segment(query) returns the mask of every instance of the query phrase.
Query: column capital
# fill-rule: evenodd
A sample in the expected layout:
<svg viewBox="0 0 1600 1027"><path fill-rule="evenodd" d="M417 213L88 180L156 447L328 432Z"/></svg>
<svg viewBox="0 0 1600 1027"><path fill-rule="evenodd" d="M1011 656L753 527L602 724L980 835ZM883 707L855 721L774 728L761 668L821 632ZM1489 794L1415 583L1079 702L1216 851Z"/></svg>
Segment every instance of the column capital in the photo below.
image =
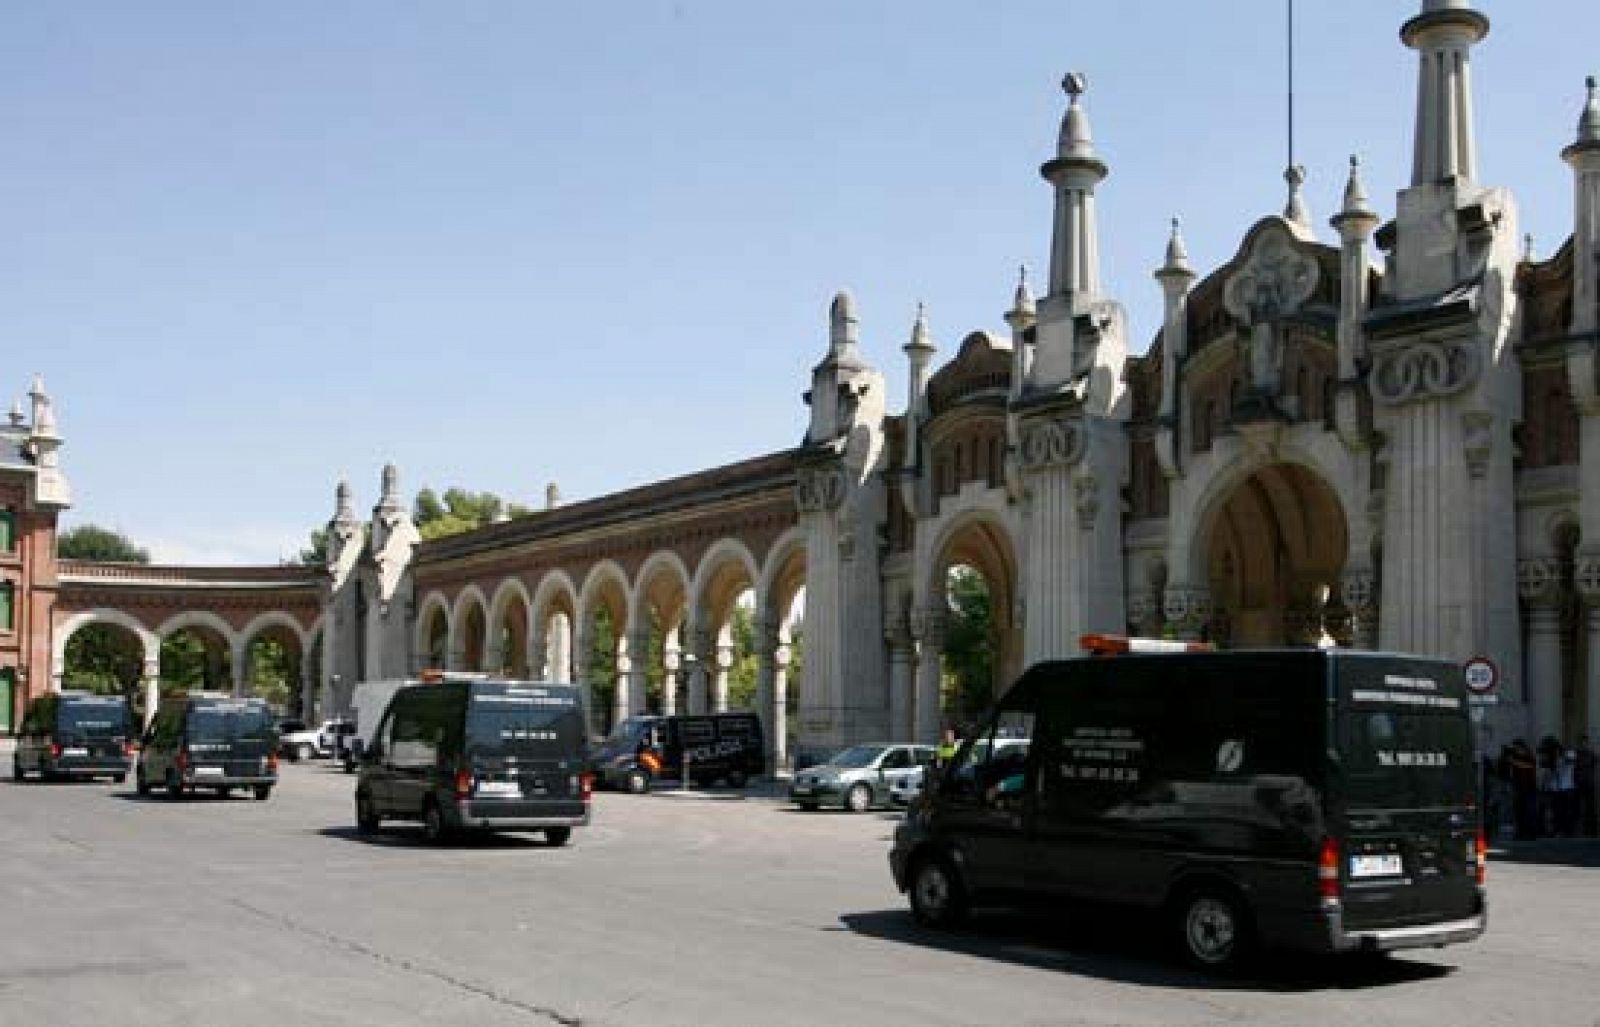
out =
<svg viewBox="0 0 1600 1027"><path fill-rule="evenodd" d="M1593 608L1600 608L1600 551L1579 552L1575 566L1574 582L1579 594L1587 604Z"/></svg>
<svg viewBox="0 0 1600 1027"><path fill-rule="evenodd" d="M1559 584L1560 570L1558 561L1552 557L1538 557L1519 560L1517 567L1518 592L1525 605L1532 609L1548 608L1553 609L1559 600Z"/></svg>

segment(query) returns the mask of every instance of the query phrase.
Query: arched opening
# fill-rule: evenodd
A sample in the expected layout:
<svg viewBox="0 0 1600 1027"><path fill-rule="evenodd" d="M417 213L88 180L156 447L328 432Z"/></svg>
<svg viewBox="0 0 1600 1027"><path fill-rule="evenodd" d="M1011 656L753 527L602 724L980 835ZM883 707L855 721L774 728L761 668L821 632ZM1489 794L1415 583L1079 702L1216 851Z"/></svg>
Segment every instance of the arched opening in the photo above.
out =
<svg viewBox="0 0 1600 1027"><path fill-rule="evenodd" d="M455 644L459 655L458 669L472 672L485 671L486 615L482 604L470 599L462 612L458 637Z"/></svg>
<svg viewBox="0 0 1600 1027"><path fill-rule="evenodd" d="M777 626L776 646L773 655L773 689L771 711L763 711L773 769L788 765L801 721L804 669L805 548L797 534L781 540L769 551L757 597L766 604L762 612L763 622Z"/></svg>
<svg viewBox="0 0 1600 1027"><path fill-rule="evenodd" d="M630 639L628 657L636 681L643 677L644 691L642 695L630 695L630 715L646 713L669 715L687 710L685 662L686 626L689 582L686 568L675 554L669 552L652 555L640 571L635 590L635 609L630 617L635 631L643 627L643 652L632 651L639 638Z"/></svg>
<svg viewBox="0 0 1600 1027"><path fill-rule="evenodd" d="M1234 647L1331 644L1342 617L1338 609L1339 585L1348 550L1348 529L1339 499L1330 486L1312 470L1297 464L1277 463L1260 468L1229 492L1204 528L1212 615L1205 634L1213 641Z"/></svg>
<svg viewBox="0 0 1600 1027"><path fill-rule="evenodd" d="M1019 578L1014 547L1003 527L987 519L974 519L963 524L947 537L935 564L929 588L932 611L944 619L939 666L938 724L928 724L924 713L920 730L969 723L1014 680L1021 670L1021 634L1013 620Z"/></svg>
<svg viewBox="0 0 1600 1027"><path fill-rule="evenodd" d="M620 671L626 668L618 663L625 654L623 633L626 629L628 598L625 578L615 564L606 564L594 570L585 586L577 621L576 663L581 685L587 685L590 704L591 730L602 735L609 733L620 712L617 707Z"/></svg>
<svg viewBox="0 0 1600 1027"><path fill-rule="evenodd" d="M702 633L691 655L704 663L703 674L706 690L703 707L713 712L752 708L756 684L755 594L759 573L753 560L742 544L726 540L707 554L697 581L698 626ZM736 672L741 706L734 704ZM700 697L691 695L691 709L699 705Z"/></svg>
<svg viewBox="0 0 1600 1027"><path fill-rule="evenodd" d="M78 628L66 640L62 679L62 687L87 690L98 694L123 695L143 717L144 698L140 686L144 665L143 643L136 632L124 625L95 620Z"/></svg>
<svg viewBox="0 0 1600 1027"><path fill-rule="evenodd" d="M526 603L520 594L513 593L502 604L496 623L493 649L497 657L497 666L491 669L504 675L518 678L531 676L529 665L528 630L528 611Z"/></svg>
<svg viewBox="0 0 1600 1027"><path fill-rule="evenodd" d="M190 623L176 628L163 636L160 649L159 672L162 694L180 690L202 690L231 692L233 687L233 655L230 640L214 625Z"/></svg>
<svg viewBox="0 0 1600 1027"><path fill-rule="evenodd" d="M298 704L304 659L303 646L298 632L286 624L271 624L255 632L245 643L245 688L247 692L265 699L279 713L285 713Z"/></svg>
<svg viewBox="0 0 1600 1027"><path fill-rule="evenodd" d="M422 668L447 668L449 637L449 624L448 613L442 605L432 605L425 610L420 637L423 641L419 655Z"/></svg>

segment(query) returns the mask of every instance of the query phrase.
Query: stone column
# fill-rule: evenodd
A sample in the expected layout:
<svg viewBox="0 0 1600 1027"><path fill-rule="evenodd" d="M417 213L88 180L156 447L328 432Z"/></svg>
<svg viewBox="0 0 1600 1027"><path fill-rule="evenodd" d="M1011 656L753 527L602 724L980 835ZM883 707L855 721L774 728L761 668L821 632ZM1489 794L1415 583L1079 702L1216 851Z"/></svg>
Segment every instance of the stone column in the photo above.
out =
<svg viewBox="0 0 1600 1027"><path fill-rule="evenodd" d="M560 676L554 673L549 665L549 647L547 641L542 638L530 638L528 652L528 671L530 679L540 681L559 680Z"/></svg>
<svg viewBox="0 0 1600 1027"><path fill-rule="evenodd" d="M734 647L730 644L717 646L715 652L715 664L712 711L718 713L727 712L728 706L729 672L734 660Z"/></svg>
<svg viewBox="0 0 1600 1027"><path fill-rule="evenodd" d="M243 696L246 692L248 673L248 652L242 645L231 648L230 670L230 687L231 695L235 697Z"/></svg>
<svg viewBox="0 0 1600 1027"><path fill-rule="evenodd" d="M942 714L941 708L942 652L948 616L943 608L935 606L923 609L910 627L918 642L914 705L913 742L925 744L937 744L940 733Z"/></svg>
<svg viewBox="0 0 1600 1027"><path fill-rule="evenodd" d="M589 676L592 640L587 633L581 631L575 636L571 654L573 682L579 686L584 701L590 736L599 734L600 719L596 696Z"/></svg>
<svg viewBox="0 0 1600 1027"><path fill-rule="evenodd" d="M901 614L890 621L886 634L889 656L889 728L886 740L894 742L911 740L913 734L912 708L915 684L915 658L914 644L905 615Z"/></svg>
<svg viewBox="0 0 1600 1027"><path fill-rule="evenodd" d="M677 712L677 694L679 686L679 671L681 664L681 655L679 647L669 639L663 653L664 671L662 690L662 716L674 716Z"/></svg>
<svg viewBox="0 0 1600 1027"><path fill-rule="evenodd" d="M301 692L300 718L308 724L315 722L314 716L316 695L316 685L317 679L316 668L309 659L302 660L300 688Z"/></svg>
<svg viewBox="0 0 1600 1027"><path fill-rule="evenodd" d="M772 729L767 742L771 753L771 768L773 773L787 767L789 759L788 746L788 670L791 664L792 650L788 643L781 643L775 651L773 664Z"/></svg>
<svg viewBox="0 0 1600 1027"><path fill-rule="evenodd" d="M764 618L755 622L755 631L757 670L756 709L766 741L766 756L769 768L775 771L777 767L773 754L773 738L779 722L775 718L776 653L780 643L779 633L775 624Z"/></svg>
<svg viewBox="0 0 1600 1027"><path fill-rule="evenodd" d="M1356 648L1372 650L1377 647L1379 615L1374 576L1371 571L1359 570L1345 574L1342 581L1342 598L1350 616L1351 645Z"/></svg>
<svg viewBox="0 0 1600 1027"><path fill-rule="evenodd" d="M147 727L154 718L159 705L160 693L159 685L160 679L159 644L153 650L147 648L144 655L141 683L144 697L144 722Z"/></svg>
<svg viewBox="0 0 1600 1027"><path fill-rule="evenodd" d="M1559 569L1554 559L1538 558L1520 561L1518 568L1519 589L1527 615L1527 679L1528 727L1534 744L1547 735L1562 737L1562 712L1559 590Z"/></svg>
<svg viewBox="0 0 1600 1027"><path fill-rule="evenodd" d="M707 713L708 664L712 650L710 635L708 631L696 628L689 631L689 647L684 657L689 662L688 679L687 712L693 716Z"/></svg>
<svg viewBox="0 0 1600 1027"><path fill-rule="evenodd" d="M1584 603L1587 638L1585 677L1586 711L1585 730L1592 744L1600 744L1600 549L1578 554L1575 570L1575 581L1577 589Z"/></svg>
<svg viewBox="0 0 1600 1027"><path fill-rule="evenodd" d="M647 627L634 629L627 634L627 656L630 667L629 683L626 708L629 716L638 716L646 712L648 702L649 632Z"/></svg>

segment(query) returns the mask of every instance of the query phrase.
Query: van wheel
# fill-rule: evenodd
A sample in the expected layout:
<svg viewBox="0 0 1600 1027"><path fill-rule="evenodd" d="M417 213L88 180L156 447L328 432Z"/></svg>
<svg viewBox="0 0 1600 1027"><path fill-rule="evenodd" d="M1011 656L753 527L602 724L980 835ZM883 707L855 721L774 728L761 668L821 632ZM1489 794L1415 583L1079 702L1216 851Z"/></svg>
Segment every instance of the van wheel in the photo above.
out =
<svg viewBox="0 0 1600 1027"><path fill-rule="evenodd" d="M551 847L560 847L566 845L570 838L572 831L571 827L555 827L545 828L543 832L546 844Z"/></svg>
<svg viewBox="0 0 1600 1027"><path fill-rule="evenodd" d="M630 771L625 778L625 785L626 791L632 794L643 794L649 791L651 782L649 773L637 768Z"/></svg>
<svg viewBox="0 0 1600 1027"><path fill-rule="evenodd" d="M946 857L938 855L926 855L918 859L913 868L908 889L912 911L918 922L930 927L947 928L956 926L964 920L968 912L967 896L953 867Z"/></svg>
<svg viewBox="0 0 1600 1027"><path fill-rule="evenodd" d="M116 784L123 784L126 779L126 773L121 774L116 774L112 775L112 781Z"/></svg>
<svg viewBox="0 0 1600 1027"><path fill-rule="evenodd" d="M379 832L381 825L381 818L374 808L370 795L366 794L361 794L356 797L356 824L358 832L362 834L373 834Z"/></svg>
<svg viewBox="0 0 1600 1027"><path fill-rule="evenodd" d="M736 789L741 789L747 784L747 776L743 771L735 770L729 772L726 777L726 781L729 787Z"/></svg>
<svg viewBox="0 0 1600 1027"><path fill-rule="evenodd" d="M13 762L13 779L17 782L26 782L26 776L21 765L19 758L14 755Z"/></svg>
<svg viewBox="0 0 1600 1027"><path fill-rule="evenodd" d="M184 790L181 782L175 774L169 771L166 779L165 786L168 797L175 800L184 798Z"/></svg>
<svg viewBox="0 0 1600 1027"><path fill-rule="evenodd" d="M797 803L803 811L810 812L816 812L819 808L819 803L815 801L805 801Z"/></svg>
<svg viewBox="0 0 1600 1027"><path fill-rule="evenodd" d="M259 801L266 801L270 796L272 789L270 785L256 785L253 789L254 798Z"/></svg>
<svg viewBox="0 0 1600 1027"><path fill-rule="evenodd" d="M437 802L430 800L425 807L423 815L423 823L424 835L428 842L435 844L441 844L448 840L450 832L441 810Z"/></svg>
<svg viewBox="0 0 1600 1027"><path fill-rule="evenodd" d="M845 806L850 812L859 813L867 811L871 808L873 800L873 793L871 787L863 783L858 783L850 788L845 797Z"/></svg>
<svg viewBox="0 0 1600 1027"><path fill-rule="evenodd" d="M135 779L136 793L140 796L145 796L149 794L152 789L145 778L142 766L135 771Z"/></svg>
<svg viewBox="0 0 1600 1027"><path fill-rule="evenodd" d="M1187 891L1176 905L1175 923L1181 953L1187 962L1200 969L1212 972L1231 972L1243 964L1251 948L1252 927L1246 907L1240 898L1229 890L1218 886L1203 886Z"/></svg>
<svg viewBox="0 0 1600 1027"><path fill-rule="evenodd" d="M297 761L309 761L315 756L315 749L313 745L309 743L302 742L297 745L295 749L295 757Z"/></svg>

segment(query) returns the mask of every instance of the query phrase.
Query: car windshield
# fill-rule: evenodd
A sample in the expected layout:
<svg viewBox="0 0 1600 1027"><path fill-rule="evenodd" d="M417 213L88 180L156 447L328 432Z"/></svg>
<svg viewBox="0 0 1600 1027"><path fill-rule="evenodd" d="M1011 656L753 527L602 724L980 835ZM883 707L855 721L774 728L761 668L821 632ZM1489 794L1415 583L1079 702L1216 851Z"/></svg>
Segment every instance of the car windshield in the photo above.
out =
<svg viewBox="0 0 1600 1027"><path fill-rule="evenodd" d="M521 755L552 756L575 752L583 746L586 732L583 710L576 689L569 686L531 686L505 689L501 691L474 691L468 707L467 728L467 747L470 752L489 755Z"/></svg>
<svg viewBox="0 0 1600 1027"><path fill-rule="evenodd" d="M187 733L190 741L231 741L237 739L268 739L275 733L273 718L265 706L241 702L237 703L219 703L194 707L188 712Z"/></svg>
<svg viewBox="0 0 1600 1027"><path fill-rule="evenodd" d="M607 737L607 743L621 743L633 741L650 722L647 718L634 717L624 719L618 723Z"/></svg>
<svg viewBox="0 0 1600 1027"><path fill-rule="evenodd" d="M88 698L61 703L58 716L59 729L64 733L95 737L119 736L127 733L127 707L125 702L118 698Z"/></svg>
<svg viewBox="0 0 1600 1027"><path fill-rule="evenodd" d="M828 762L829 766L847 769L857 769L869 766L878 760L885 750L885 746L868 745L849 747L832 757Z"/></svg>

